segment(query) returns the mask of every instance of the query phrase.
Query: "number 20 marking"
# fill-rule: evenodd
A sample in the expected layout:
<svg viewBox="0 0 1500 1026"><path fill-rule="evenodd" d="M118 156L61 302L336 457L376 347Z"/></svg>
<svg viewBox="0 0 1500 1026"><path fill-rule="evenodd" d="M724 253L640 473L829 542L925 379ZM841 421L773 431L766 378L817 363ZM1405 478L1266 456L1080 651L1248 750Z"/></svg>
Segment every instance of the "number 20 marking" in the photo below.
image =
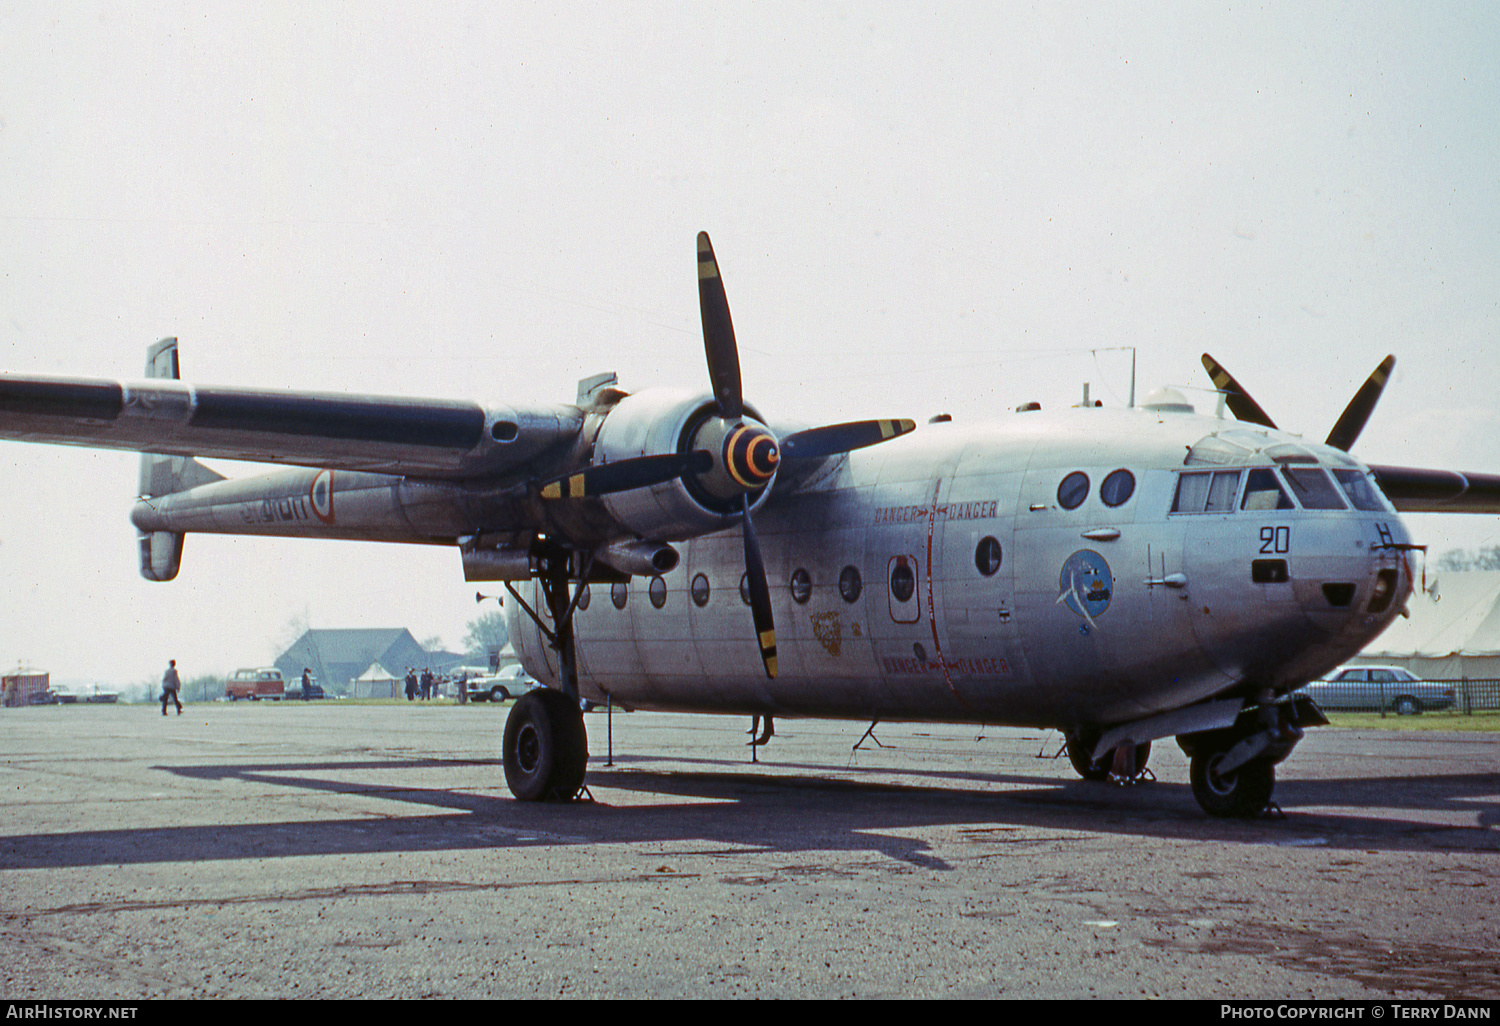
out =
<svg viewBox="0 0 1500 1026"><path fill-rule="evenodd" d="M1259 536L1262 543L1259 552L1264 553L1276 553L1281 554L1288 553L1290 548L1290 528L1286 526L1268 527L1260 527Z"/></svg>

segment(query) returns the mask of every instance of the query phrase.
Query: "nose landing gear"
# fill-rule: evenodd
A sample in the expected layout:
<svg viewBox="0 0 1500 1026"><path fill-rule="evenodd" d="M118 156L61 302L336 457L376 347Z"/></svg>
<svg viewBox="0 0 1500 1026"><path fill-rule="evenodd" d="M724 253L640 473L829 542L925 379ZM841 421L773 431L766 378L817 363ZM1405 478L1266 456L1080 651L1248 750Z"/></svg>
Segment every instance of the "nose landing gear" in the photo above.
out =
<svg viewBox="0 0 1500 1026"><path fill-rule="evenodd" d="M1310 700L1300 695L1289 700L1265 704L1243 711L1230 728L1177 736L1178 744L1190 758L1190 777L1193 794L1204 811L1213 816L1229 818L1255 818L1268 807L1275 783L1275 765L1285 759L1303 737L1303 727L1327 724L1327 720Z"/></svg>

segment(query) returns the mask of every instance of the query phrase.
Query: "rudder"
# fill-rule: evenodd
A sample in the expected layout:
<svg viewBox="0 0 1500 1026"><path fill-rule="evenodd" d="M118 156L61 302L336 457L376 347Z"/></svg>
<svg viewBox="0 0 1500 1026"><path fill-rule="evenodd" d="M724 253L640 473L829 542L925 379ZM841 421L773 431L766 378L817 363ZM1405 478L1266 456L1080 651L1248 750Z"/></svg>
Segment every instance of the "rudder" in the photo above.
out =
<svg viewBox="0 0 1500 1026"><path fill-rule="evenodd" d="M225 478L191 457L143 453L141 458L138 497L147 498L174 493ZM160 582L174 580L180 568L184 533L160 531L139 534L140 572L145 579ZM148 348L144 377L155 379L179 379L178 339L171 337L162 339Z"/></svg>

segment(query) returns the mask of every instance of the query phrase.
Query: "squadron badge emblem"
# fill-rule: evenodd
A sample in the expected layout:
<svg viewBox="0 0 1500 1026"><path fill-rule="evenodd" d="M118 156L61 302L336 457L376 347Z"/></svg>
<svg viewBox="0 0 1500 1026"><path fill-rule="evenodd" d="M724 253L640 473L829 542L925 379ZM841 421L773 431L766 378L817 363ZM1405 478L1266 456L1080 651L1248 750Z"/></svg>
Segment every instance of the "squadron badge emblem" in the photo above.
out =
<svg viewBox="0 0 1500 1026"><path fill-rule="evenodd" d="M1107 561L1098 553L1088 549L1075 552L1065 560L1060 574L1058 604L1065 604L1087 622L1089 627L1096 627L1095 619L1106 610L1112 597L1113 579Z"/></svg>

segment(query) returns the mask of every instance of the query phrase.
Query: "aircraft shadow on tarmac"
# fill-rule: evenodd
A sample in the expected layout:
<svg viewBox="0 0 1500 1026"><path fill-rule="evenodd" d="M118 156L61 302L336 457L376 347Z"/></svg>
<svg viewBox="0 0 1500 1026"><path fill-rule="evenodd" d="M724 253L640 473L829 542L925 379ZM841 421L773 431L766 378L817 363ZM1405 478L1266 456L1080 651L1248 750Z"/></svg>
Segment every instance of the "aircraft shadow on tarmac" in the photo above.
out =
<svg viewBox="0 0 1500 1026"><path fill-rule="evenodd" d="M233 780L310 792L391 801L434 809L432 814L130 828L7 836L0 840L0 869L242 859L316 855L690 841L772 851L866 851L926 869L949 869L924 840L900 835L914 828L982 824L1114 835L1392 850L1500 849L1500 773L1283 781L1276 795L1289 810L1284 818L1231 821L1205 818L1184 784L1159 782L1125 788L1049 776L911 771L900 776L930 781L908 784L840 779L829 766L754 767L731 761L616 757L613 768L592 767L589 782L606 800L559 805L520 803L505 793L501 770L494 762L426 759L164 766L154 770L204 782ZM468 787L421 787L387 781L430 772L465 775ZM660 798L659 802L609 804L611 789ZM975 783L1000 784L1012 791L974 790ZM472 783L492 771L494 787Z"/></svg>

